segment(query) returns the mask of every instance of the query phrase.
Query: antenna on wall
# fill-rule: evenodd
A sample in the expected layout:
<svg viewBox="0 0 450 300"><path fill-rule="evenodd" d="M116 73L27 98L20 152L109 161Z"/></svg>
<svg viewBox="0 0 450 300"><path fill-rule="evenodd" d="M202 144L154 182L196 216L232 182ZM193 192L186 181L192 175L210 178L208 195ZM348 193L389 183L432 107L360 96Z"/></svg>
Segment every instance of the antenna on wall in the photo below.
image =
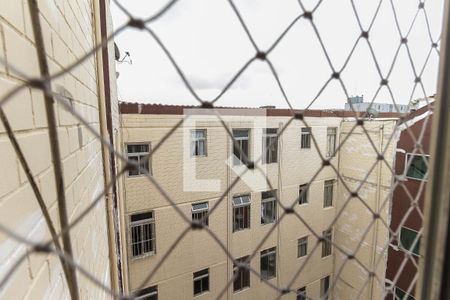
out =
<svg viewBox="0 0 450 300"><path fill-rule="evenodd" d="M125 62L129 64L132 64L131 56L129 52L127 51L125 51L125 55L121 58L119 57L121 56L120 51L116 43L114 43L115 58L118 63L122 63Z"/></svg>

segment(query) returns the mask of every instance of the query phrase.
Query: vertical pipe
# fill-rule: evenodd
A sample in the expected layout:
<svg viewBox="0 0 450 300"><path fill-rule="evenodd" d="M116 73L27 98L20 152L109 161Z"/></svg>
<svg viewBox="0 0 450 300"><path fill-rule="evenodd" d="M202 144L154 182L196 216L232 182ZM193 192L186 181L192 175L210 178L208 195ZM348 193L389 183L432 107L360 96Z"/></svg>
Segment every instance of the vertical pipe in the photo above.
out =
<svg viewBox="0 0 450 300"><path fill-rule="evenodd" d="M441 288L448 293L449 286L448 282L441 282L444 274L445 245L449 218L450 188L450 74L450 1L445 1L440 54L440 60L438 86L433 118L431 140L430 163L428 173L428 182L425 195L424 230L424 243L421 244L419 264L419 278L417 294L420 299L442 299L445 293L441 294Z"/></svg>

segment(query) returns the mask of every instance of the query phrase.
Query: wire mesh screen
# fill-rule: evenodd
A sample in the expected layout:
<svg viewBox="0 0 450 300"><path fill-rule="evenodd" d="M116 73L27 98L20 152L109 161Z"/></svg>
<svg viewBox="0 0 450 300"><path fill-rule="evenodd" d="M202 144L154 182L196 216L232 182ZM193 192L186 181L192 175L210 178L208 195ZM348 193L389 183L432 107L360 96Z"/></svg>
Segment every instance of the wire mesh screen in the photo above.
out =
<svg viewBox="0 0 450 300"><path fill-rule="evenodd" d="M11 11L0 11L6 22L3 31L5 50L23 26L26 44L15 43L17 48L32 46L27 58L34 67L15 59L12 50L0 56L5 68L0 70L2 76L14 78L17 87L5 89L0 101L0 118L14 153L14 159L20 167L20 183L30 188L30 194L19 198L36 201L50 237L38 238L16 228L16 220L4 217L0 221L0 230L6 239L25 246L26 251L15 252L11 259L2 257L0 277L0 294L9 292L33 253L58 257L64 284L73 299L88 297L93 289L105 292L115 298L165 299L170 287L153 279L177 253L185 238L195 231L204 232L202 238L211 240L226 258L228 266L221 275L209 266L192 270L184 265L183 273L189 273L188 289L177 295L187 299L201 294L216 299L246 297L245 292L259 285L273 292L251 297L314 299L359 299L370 298L411 299L418 279L418 260L420 253L423 213L423 195L427 179L429 136L432 113L432 100L424 82L436 80L437 70L427 70L428 63L439 58L440 33L431 33L426 1L418 1L405 29L400 24L398 2L378 0L367 25L362 20L354 0L345 2L356 22L358 35L343 61L336 64L326 41L321 35L315 16L327 1L319 1L313 5L298 0L296 15L267 48L259 46L250 29L237 1L225 1L235 16L235 22L246 36L253 53L229 79L216 96L205 100L199 95L169 46L157 34L152 25L184 0L170 1L157 12L143 18L136 17L128 10L126 2L112 1L129 20L106 38L98 39L92 32L106 30L97 26L91 13L105 8L105 3L53 4L65 17L64 24L75 24L74 34L87 35L79 56L70 51L57 53L57 45L66 39L64 35L49 28L56 21L46 4L30 0ZM207 111L230 142L226 144L242 168L238 176L230 177L214 202L190 201L189 214L172 192L174 188L161 183L176 174L164 174L155 166L159 151L171 140L181 139L179 133L192 115L181 113L157 139L145 145L110 136L102 130L102 97L106 83L95 75L103 62L100 54L117 35L126 34L127 29L137 29L144 39L152 39L167 58L188 91L197 101L196 111ZM97 264L85 265L90 252L83 250L86 243L96 244L97 235L92 241L83 240L81 230L94 230L84 220L98 217L106 207L99 206L117 185L120 191L131 176L141 176L152 189L176 217L175 237L166 247L158 248L169 228L161 228L158 224L168 213L149 205L145 211L121 211L119 204L112 212L116 226L108 227L118 232L107 242L120 263L109 266L117 269L124 289L111 287L112 280L97 277L109 270L94 271ZM285 102L284 122L271 125L260 132L263 142L259 156L249 155L244 132L231 128L227 117L216 107L229 105L221 100L251 65L257 62L266 64ZM300 22L312 30L311 39L318 44L329 73L316 92L302 108L284 87L283 78L270 57ZM298 182L295 196L285 197L280 190L284 186L270 179L266 167L271 163L281 164L284 149L290 147L287 132L297 126L298 147L312 150L318 163L307 182ZM233 189L240 184L247 172L263 180L267 188L261 196L261 223L269 226L246 253L237 255L224 238L250 228L259 217L252 208L256 201L246 194L232 195ZM361 46L369 49L365 62L377 71L377 88L370 100L366 111L359 112L347 88L348 84L343 75L355 52ZM384 45L393 52L388 68L379 64L372 42L372 32L383 4L392 15L392 30L396 31L398 42ZM318 113L311 108L329 86L336 83L347 100L349 111L322 111L323 117L338 118L340 123L332 123L318 136L314 119ZM21 138L34 130L45 131L49 144L40 151L51 158L52 190L44 190L43 179L36 166L39 159ZM397 99L390 77L395 70L401 51L405 51L408 73L404 76L411 82L410 99ZM285 248L267 244L271 236L281 235L279 225L287 220L305 232L291 243L293 249L283 253ZM84 170L81 161L104 163L112 158L118 161L118 170L106 168L107 176L97 169L89 180L67 185L78 176L70 173L71 168ZM198 156L213 154L209 143L215 139L201 128L189 134L193 142L182 150ZM333 208L333 214L318 227L301 212L299 205L315 201L323 198L320 209ZM424 26L426 34L420 42L427 55L418 63L408 40L420 26ZM85 148L105 149L103 162L75 154L66 159L66 147ZM320 265L325 271L310 284L298 285L298 281L314 269L315 256L332 259ZM381 91L387 91L393 113L377 116L375 104ZM33 116L10 108L24 99L23 90L31 92ZM36 119L38 111L47 117L41 129L22 127L28 117ZM214 219L225 211L224 223L233 223L225 234L213 228ZM93 197L80 206L75 203L87 195L78 195L76 184L88 186ZM401 102L413 108L418 94L426 105L415 112L399 110ZM135 275L132 266L156 257L157 261ZM31 17L18 26L10 16L19 11ZM313 188L324 171L330 174L319 189ZM127 187L122 193L117 193L117 203L127 203ZM66 117L75 120L75 126L62 130ZM65 75L88 77L89 81L69 80ZM67 37L66 47L78 45L74 37ZM8 190L0 202L6 203L15 190ZM352 153L354 145L360 145L364 155ZM269 109L263 113L270 119L278 111ZM31 282L40 275L30 266ZM20 216L20 202L11 207ZM122 117L123 134L130 132ZM55 55L64 62L55 67ZM109 233L105 229L101 231L104 240ZM88 19L88 25L81 24L81 19ZM290 170L289 163L279 167ZM359 176L350 175L356 168ZM85 17L77 19L75 11ZM200 257L208 253L192 253ZM91 92L81 92L86 86Z"/></svg>

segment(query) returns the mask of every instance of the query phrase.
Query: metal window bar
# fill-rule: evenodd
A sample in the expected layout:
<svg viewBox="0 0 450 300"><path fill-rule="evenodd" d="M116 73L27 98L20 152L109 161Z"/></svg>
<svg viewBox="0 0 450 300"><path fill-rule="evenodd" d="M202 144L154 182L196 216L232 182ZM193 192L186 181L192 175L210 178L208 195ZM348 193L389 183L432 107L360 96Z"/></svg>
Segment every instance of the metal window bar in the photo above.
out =
<svg viewBox="0 0 450 300"><path fill-rule="evenodd" d="M312 131L310 127L306 128L301 128L301 148L304 149L310 149L311 147L311 137Z"/></svg>
<svg viewBox="0 0 450 300"><path fill-rule="evenodd" d="M250 158L249 155L249 151L250 147L249 142L249 134L250 130L248 129L233 129L233 137L232 137L234 142L233 147L233 151L234 155L233 159L234 165L236 165L245 164L246 160Z"/></svg>
<svg viewBox="0 0 450 300"><path fill-rule="evenodd" d="M248 256L247 256L236 259L236 261L233 265L233 278L234 276L233 291L237 292L250 287L250 273L249 268L250 266L248 261Z"/></svg>
<svg viewBox="0 0 450 300"><path fill-rule="evenodd" d="M150 160L145 159L148 157L150 150L150 144L127 144L127 154L128 160L138 166L138 167L131 168L128 172L128 176L134 176L143 175L145 172L150 173Z"/></svg>
<svg viewBox="0 0 450 300"><path fill-rule="evenodd" d="M130 240L131 254L133 258L144 257L142 256L153 255L156 253L155 242L156 238L155 233L155 220L153 216L153 212L130 216L131 217L130 228Z"/></svg>
<svg viewBox="0 0 450 300"><path fill-rule="evenodd" d="M321 256L322 258L328 256L332 254L332 230L330 229L327 230L322 232L323 239L322 242L322 252Z"/></svg>
<svg viewBox="0 0 450 300"><path fill-rule="evenodd" d="M328 207L333 206L334 185L335 181L335 180L326 180L324 183L324 202L323 207Z"/></svg>
<svg viewBox="0 0 450 300"><path fill-rule="evenodd" d="M202 203L198 203L192 204L192 218L193 222L195 220L206 226L210 225L209 224L208 212L209 208L208 202L200 202Z"/></svg>

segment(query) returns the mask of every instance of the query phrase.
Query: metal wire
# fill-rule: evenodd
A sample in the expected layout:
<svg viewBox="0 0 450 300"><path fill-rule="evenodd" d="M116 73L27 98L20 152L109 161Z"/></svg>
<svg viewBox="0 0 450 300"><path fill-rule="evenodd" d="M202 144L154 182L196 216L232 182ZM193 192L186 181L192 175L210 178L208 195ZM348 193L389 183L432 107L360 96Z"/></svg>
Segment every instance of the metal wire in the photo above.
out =
<svg viewBox="0 0 450 300"><path fill-rule="evenodd" d="M139 169L184 222L186 227L165 253L159 253L161 260L150 270L138 289L146 287L159 269L191 230L204 230L217 244L231 262L261 278L261 273L251 267L249 262L256 257L262 246L287 215L292 214L318 240L287 286L280 288L267 280L262 281L277 292L277 299L297 290L293 287L296 278L300 276L321 243L330 242L335 252L343 255L347 258L332 278L330 287L322 298L327 297L333 290L346 264L351 261L357 264L368 276L356 299L361 298L366 287L373 279L381 286L385 286L385 277L380 278L376 272L378 266L383 260L383 255L377 255L371 266L357 259L357 254L367 236L379 221L391 235L381 253L386 253L391 243L398 240L400 229L414 211L424 218L418 200L423 191L426 181L421 182L419 190L415 195L410 192L385 156L390 147L395 146L398 123L382 149L376 146L364 123L365 117L349 103L356 123L337 145L334 154L339 152L358 127L368 140L377 158L353 190L335 166L321 151L316 137L311 133L312 144L323 162L308 182L309 187L325 167L331 169L349 197L343 200L328 228L332 229L352 200L362 204L373 217L364 231L353 252L348 252L339 244L318 232L297 212L293 209L306 190L288 205L283 204L275 193L275 200L281 212L274 224L249 255L244 263L237 260L214 232L199 220L192 220L185 215L161 183L138 163L129 160L121 153L95 128L60 95L52 90L52 81L75 69L99 50L106 47L113 38L131 28L140 30L156 42L168 59L187 89L198 102L200 108L213 108L236 81L255 61L260 60L267 64L291 114L290 118L276 134L280 138L288 127L297 122L308 128L304 115L332 81L336 80L347 98L350 98L344 81L341 77L358 46L365 42L369 49L371 63L375 66L380 80L379 87L370 102L371 107L382 88L386 87L396 110L400 113L389 80L401 49L405 48L415 80L408 103L412 102L416 89L420 89L428 104L428 96L423 83L424 72L433 54L439 56L439 37L433 38L424 1L417 1L418 6L406 33L401 30L394 1L389 0L399 37L399 42L387 73L383 73L377 59L369 35L382 5L386 0L379 0L368 27L364 28L353 0L349 0L361 34L357 38L340 68L335 66L313 17L324 1L319 1L310 12L300 0L299 13L265 51L259 47L239 10L239 6L231 0L227 0L255 53L239 68L215 97L209 102L198 95L170 50L152 28L152 23L161 18L177 4L177 0L170 1L156 13L143 19L136 18L119 0L112 1L128 17L129 21L85 54L55 73L49 74L43 40L43 33L39 23L38 3L34 0L28 0L41 70L41 77L33 78L9 65L10 69L24 80L23 84L5 94L0 100L0 118L32 188L52 238L38 243L31 241L17 233L7 224L0 223L0 232L26 246L29 253L47 253L59 257L72 298L79 299L76 271L115 298L130 299L134 296L120 294L105 285L76 260L72 255L70 231L82 221L106 195L116 181L130 169ZM65 206L63 177L55 116L52 104L55 101L82 123L109 152L123 162L124 167L111 177L111 181L106 183L105 188L88 206L69 222ZM59 234L53 225L47 208L14 132L3 109L7 102L16 101L16 94L26 87L41 90L45 96L50 135L50 142L57 185L59 216L62 227ZM330 70L330 75L303 111L295 110L295 101L288 96L275 66L268 57L300 19L308 20ZM388 194L376 211L370 207L359 193L366 183L373 170L382 163L395 179ZM422 43L430 47L423 66L417 66L411 54L408 39L420 14L425 17L428 41ZM397 228L392 229L381 213L389 203L395 190L400 188L406 192L411 204ZM232 181L204 217L211 217L243 175L250 169L254 169L266 182L270 190L274 189L261 166L265 152L252 162L243 152L243 161L248 167ZM417 146L411 154L425 154L421 145L428 126L430 115L425 118L419 137L406 125L405 131ZM407 263L411 263L418 269L415 257L407 250L391 286L386 286L383 292L385 296L391 294ZM148 154L144 161L149 161L173 133L190 117L186 115L170 129ZM0 281L0 291L19 267L25 260L26 256L21 256ZM231 130L219 114L213 111L234 145L238 145ZM221 298L235 280L235 274L221 290L217 298ZM411 294L418 278L417 273L406 292ZM409 250L413 249L419 240L421 229ZM408 114L404 113L399 117L402 121ZM63 246L58 242L62 236Z"/></svg>

